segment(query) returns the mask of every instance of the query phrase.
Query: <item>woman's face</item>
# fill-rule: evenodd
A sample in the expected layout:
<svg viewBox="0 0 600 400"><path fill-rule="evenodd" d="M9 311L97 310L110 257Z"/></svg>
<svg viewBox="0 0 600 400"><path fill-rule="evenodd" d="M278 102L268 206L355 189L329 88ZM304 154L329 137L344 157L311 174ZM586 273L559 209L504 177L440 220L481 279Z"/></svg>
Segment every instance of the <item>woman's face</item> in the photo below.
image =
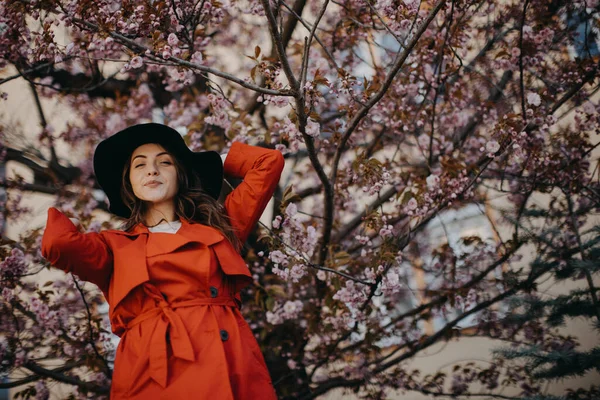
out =
<svg viewBox="0 0 600 400"><path fill-rule="evenodd" d="M172 202L178 190L177 173L173 158L161 145L157 144L149 143L136 148L132 154L129 175L130 182L134 193L136 197L143 201L151 202L155 205L166 202Z"/></svg>

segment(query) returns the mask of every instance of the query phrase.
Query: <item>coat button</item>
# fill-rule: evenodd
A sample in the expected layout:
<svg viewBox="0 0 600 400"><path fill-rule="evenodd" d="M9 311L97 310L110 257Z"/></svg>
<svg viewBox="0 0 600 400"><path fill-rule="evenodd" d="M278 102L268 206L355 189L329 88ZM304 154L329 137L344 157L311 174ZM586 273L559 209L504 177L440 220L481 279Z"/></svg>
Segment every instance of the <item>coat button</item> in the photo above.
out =
<svg viewBox="0 0 600 400"><path fill-rule="evenodd" d="M220 336L222 341L227 341L229 337L228 332L225 330L220 330Z"/></svg>
<svg viewBox="0 0 600 400"><path fill-rule="evenodd" d="M210 286L210 294L212 298L216 298L218 295L218 289L216 287L212 286Z"/></svg>

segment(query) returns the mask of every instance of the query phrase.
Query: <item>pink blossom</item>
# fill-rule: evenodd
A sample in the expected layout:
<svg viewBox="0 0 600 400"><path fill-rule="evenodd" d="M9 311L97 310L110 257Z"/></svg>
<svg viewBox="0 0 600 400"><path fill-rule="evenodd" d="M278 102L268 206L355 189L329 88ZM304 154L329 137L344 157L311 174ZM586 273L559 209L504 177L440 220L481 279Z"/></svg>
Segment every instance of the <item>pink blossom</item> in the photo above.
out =
<svg viewBox="0 0 600 400"><path fill-rule="evenodd" d="M394 235L394 227L391 225L384 225L379 231L379 236L381 236L383 238L390 237Z"/></svg>
<svg viewBox="0 0 600 400"><path fill-rule="evenodd" d="M294 203L289 203L285 210L285 214L289 217L293 217L298 212L298 208L296 204Z"/></svg>
<svg viewBox="0 0 600 400"><path fill-rule="evenodd" d="M404 4L406 5L409 10L414 11L419 7L420 1L418 0L403 0Z"/></svg>
<svg viewBox="0 0 600 400"><path fill-rule="evenodd" d="M398 273L394 270L390 270L383 279L381 288L385 295L389 295L400 291L400 277Z"/></svg>
<svg viewBox="0 0 600 400"><path fill-rule="evenodd" d="M290 270L290 277L292 280L292 282L297 282L308 273L306 265L305 265L301 263L295 263Z"/></svg>
<svg viewBox="0 0 600 400"><path fill-rule="evenodd" d="M262 16L266 15L265 14L263 7L260 1L258 0L252 0L250 1L249 2L250 6L249 13L253 15Z"/></svg>
<svg viewBox="0 0 600 400"><path fill-rule="evenodd" d="M279 268L279 264L275 264L272 269L272 272L276 275L281 279L285 281L288 280L289 276L290 273L289 268L282 268L284 269Z"/></svg>
<svg viewBox="0 0 600 400"><path fill-rule="evenodd" d="M111 113L107 121L105 126L108 134L111 134L123 129L126 127L126 123L122 116L117 113Z"/></svg>
<svg viewBox="0 0 600 400"><path fill-rule="evenodd" d="M306 134L312 137L318 137L320 134L320 127L319 123L315 121L310 118L307 119L306 130Z"/></svg>
<svg viewBox="0 0 600 400"><path fill-rule="evenodd" d="M202 53L198 51L193 53L190 59L191 62L195 64L202 64L203 58Z"/></svg>
<svg viewBox="0 0 600 400"><path fill-rule="evenodd" d="M65 53L68 55L70 55L73 50L75 46L75 43L71 42L66 46Z"/></svg>
<svg viewBox="0 0 600 400"><path fill-rule="evenodd" d="M287 255L286 255L278 250L274 251L269 254L269 259L276 264L281 264L287 261L288 257Z"/></svg>
<svg viewBox="0 0 600 400"><path fill-rule="evenodd" d="M307 227L306 232L306 236L303 240L302 247L301 245L301 250L307 254L310 258L312 256L316 245L318 241L318 236L317 231L315 227L311 225Z"/></svg>
<svg viewBox="0 0 600 400"><path fill-rule="evenodd" d="M424 149L429 147L429 144L431 140L429 136L430 135L422 134L417 138L418 143L420 147L424 148Z"/></svg>
<svg viewBox="0 0 600 400"><path fill-rule="evenodd" d="M261 95L262 101L265 105L271 104L278 108L282 108L286 107L290 104L289 99L289 97L285 96L281 96L263 95L262 97ZM259 101L261 101L260 98Z"/></svg>
<svg viewBox="0 0 600 400"><path fill-rule="evenodd" d="M27 355L24 350L20 349L15 352L15 357L14 364L13 364L16 368L20 367L26 363L28 359Z"/></svg>
<svg viewBox="0 0 600 400"><path fill-rule="evenodd" d="M267 322L273 325L277 325L282 323L288 320L294 320L298 318L304 307L302 301L298 300L293 301L287 300L282 307L279 302L274 304L273 311L267 311L266 316Z"/></svg>
<svg viewBox="0 0 600 400"><path fill-rule="evenodd" d="M534 92L529 92L527 95L527 100L528 104L535 106L539 106L541 104L541 100L540 95Z"/></svg>
<svg viewBox="0 0 600 400"><path fill-rule="evenodd" d="M426 179L426 182L427 186L430 190L434 189L438 187L440 181L439 176L432 174L433 175L429 175Z"/></svg>
<svg viewBox="0 0 600 400"><path fill-rule="evenodd" d="M281 225L282 219L282 217L278 215L278 216L274 217L276 218L272 221L272 227L275 229L279 229Z"/></svg>
<svg viewBox="0 0 600 400"><path fill-rule="evenodd" d="M283 318L280 315L270 311L267 311L265 315L266 319L267 322L273 325L278 325L284 322Z"/></svg>
<svg viewBox="0 0 600 400"><path fill-rule="evenodd" d="M296 124L295 124L287 117L284 118L283 128L283 132L287 134L292 138L298 135L299 133Z"/></svg>
<svg viewBox="0 0 600 400"><path fill-rule="evenodd" d="M218 126L224 129L228 129L231 125L228 113L230 106L226 99L219 95L211 94L207 96L210 103L211 107L212 114L205 118L205 122L211 124Z"/></svg>
<svg viewBox="0 0 600 400"><path fill-rule="evenodd" d="M291 314L295 313L297 309L302 309L302 303L300 302L296 302L288 301L284 304L283 309L283 311L287 314Z"/></svg>
<svg viewBox="0 0 600 400"><path fill-rule="evenodd" d="M11 251L10 256L6 257L0 264L0 278L7 279L12 279L17 278L22 275L27 271L27 264L24 253L18 248L13 248Z"/></svg>
<svg viewBox="0 0 600 400"><path fill-rule="evenodd" d="M136 57L132 58L129 64L131 68L136 69L141 68L143 65L143 61L142 57L138 56L134 56Z"/></svg>
<svg viewBox="0 0 600 400"><path fill-rule="evenodd" d="M276 144L275 147L275 149L279 151L283 154L285 155L285 154L289 153L288 148L283 144Z"/></svg>
<svg viewBox="0 0 600 400"><path fill-rule="evenodd" d="M355 238L359 243L363 245L366 244L370 242L370 240L369 236L356 235Z"/></svg>
<svg viewBox="0 0 600 400"><path fill-rule="evenodd" d="M406 206L407 209L411 211L413 211L417 209L418 205L417 201L413 196L408 202Z"/></svg>
<svg viewBox="0 0 600 400"><path fill-rule="evenodd" d="M355 281L348 280L344 286L333 295L333 300L339 300L344 303L351 309L356 309L356 307L366 300L367 296L366 292L362 284L355 284Z"/></svg>
<svg viewBox="0 0 600 400"><path fill-rule="evenodd" d="M38 380L35 385L36 394L35 395L34 399L37 400L45 400L49 399L50 395L49 389L46 385L45 381L41 380Z"/></svg>
<svg viewBox="0 0 600 400"><path fill-rule="evenodd" d="M172 33L171 32L168 36L167 41L170 46L173 47L177 46L179 42L179 40L176 34Z"/></svg>
<svg viewBox="0 0 600 400"><path fill-rule="evenodd" d="M584 102L583 107L583 111L587 114L592 114L596 113L596 109L595 105L590 101L592 100L587 100L589 101Z"/></svg>
<svg viewBox="0 0 600 400"><path fill-rule="evenodd" d="M6 303L10 303L14 297L14 293L13 290L7 287L3 287L1 292L1 296Z"/></svg>
<svg viewBox="0 0 600 400"><path fill-rule="evenodd" d="M499 149L500 151L500 145L497 141L493 140L491 140L486 143L486 152L490 154L495 154Z"/></svg>

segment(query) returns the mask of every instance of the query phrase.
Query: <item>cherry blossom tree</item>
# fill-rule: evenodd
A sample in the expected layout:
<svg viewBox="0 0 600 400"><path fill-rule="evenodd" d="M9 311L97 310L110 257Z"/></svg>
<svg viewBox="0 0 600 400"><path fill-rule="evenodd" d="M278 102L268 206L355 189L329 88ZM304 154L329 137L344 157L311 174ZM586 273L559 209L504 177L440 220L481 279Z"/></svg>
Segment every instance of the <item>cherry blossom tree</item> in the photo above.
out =
<svg viewBox="0 0 600 400"><path fill-rule="evenodd" d="M23 219L29 210L20 201L36 192L56 194L56 204L89 231L119 226L119 221L97 222L96 211L108 208L94 181L91 158L96 143L130 124L154 120L178 128L193 149L225 152L234 140L281 150L288 165L275 196L272 222L260 225L243 250L255 282L244 294L244 312L259 340L280 398L311 399L340 388L367 398L385 398L393 392L462 397L543 398L543 379L555 379L558 375L536 374L517 360L544 352L548 358L579 347L578 340L557 329L566 316L600 320L597 283L598 228L594 218L600 204L597 153L600 112L598 101L598 2L594 0L385 0L289 1L245 0L0 0L0 102L12 101L1 85L14 80L26 80L40 125L35 149L18 147L19 129L2 124L1 162L19 162L33 171L34 180L3 180L2 222ZM4 240L0 252L0 375L8 376L0 388L21 387L21 397L47 398L53 381L73 386L73 398L96 398L108 394L114 345L100 292L71 275L44 283L35 277L48 266L39 253L41 229L26 232L18 242ZM498 352L492 364L458 363L429 375L409 367L409 362L434 344L460 337L466 344L471 337L493 338L500 346L527 346L528 351ZM561 318L541 307L545 295L538 287L549 278L580 282L579 301ZM471 206L478 207L492 238L478 230L463 232L446 225L446 216ZM44 113L44 99L59 99L70 111L64 128L57 129ZM57 145L85 153L77 162L58 155ZM569 395L592 399L598 394L598 386L589 386ZM583 363L578 373L598 371L598 363ZM448 232L434 239L431 233L435 223Z"/></svg>

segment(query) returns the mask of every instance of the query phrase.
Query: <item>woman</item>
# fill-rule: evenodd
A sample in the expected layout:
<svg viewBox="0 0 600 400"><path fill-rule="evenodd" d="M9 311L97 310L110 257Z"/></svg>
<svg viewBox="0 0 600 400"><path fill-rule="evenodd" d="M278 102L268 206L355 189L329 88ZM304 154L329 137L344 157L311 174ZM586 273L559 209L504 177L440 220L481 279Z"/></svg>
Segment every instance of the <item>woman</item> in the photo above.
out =
<svg viewBox="0 0 600 400"><path fill-rule="evenodd" d="M111 212L127 219L125 231L108 230L97 233L80 233L75 225L55 208L51 208L42 242L42 254L53 265L99 286L110 305L110 318L113 332L121 337L116 354L111 393L111 399L272 399L276 396L260 349L248 325L240 314L239 291L253 281L248 268L237 251L256 223L277 185L283 166L283 157L279 152L250 146L237 142L233 144L223 166L220 156L214 152L191 152L175 130L160 124L142 124L130 127L101 142L94 155L94 169L98 182L108 196ZM229 176L243 178L243 182L226 197L223 213L217 203L224 171Z"/></svg>

